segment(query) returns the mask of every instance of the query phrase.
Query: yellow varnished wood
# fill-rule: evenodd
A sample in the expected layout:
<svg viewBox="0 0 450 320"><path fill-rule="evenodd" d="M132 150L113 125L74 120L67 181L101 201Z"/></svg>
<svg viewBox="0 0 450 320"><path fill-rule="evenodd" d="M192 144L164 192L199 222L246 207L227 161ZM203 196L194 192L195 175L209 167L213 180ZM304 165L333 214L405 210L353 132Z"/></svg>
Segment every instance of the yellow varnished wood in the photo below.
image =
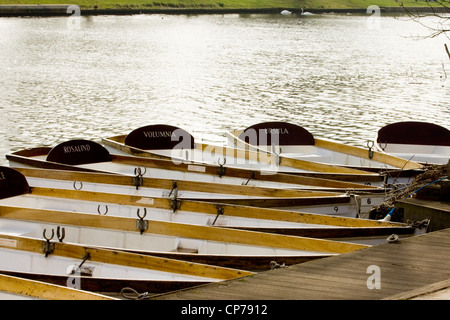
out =
<svg viewBox="0 0 450 320"><path fill-rule="evenodd" d="M189 262L165 258L156 257L144 254L143 255L116 250L111 250L60 242L54 242L55 247L54 252L50 254L60 256L77 259L82 259L89 253L89 261L104 263L147 269L170 272L178 274L183 274L224 280L253 274L252 272ZM37 253L42 253L43 240L25 237L20 237L0 234L0 247ZM36 217L36 220L54 223L55 212L43 212L48 217ZM71 218L78 216L77 219L81 219L79 214L73 214L62 221L73 221ZM16 242L15 246L5 245L5 239ZM90 220L83 224L92 225L92 220ZM58 213L63 217L66 213ZM75 225L83 225L82 221ZM21 217L25 217L23 211ZM58 223L65 223L60 220ZM73 225L76 223L67 223Z"/></svg>
<svg viewBox="0 0 450 320"><path fill-rule="evenodd" d="M315 139L315 145L318 147L359 157L365 159L369 159L368 153L369 155L368 149L343 144L321 139ZM422 165L418 163L375 151L373 151L373 156L370 160L376 161L402 169L419 169L423 167Z"/></svg>
<svg viewBox="0 0 450 320"><path fill-rule="evenodd" d="M256 170L237 168L227 166L225 176L237 177L247 179L251 177L256 180L295 184L309 186L318 186L330 188L349 188L358 189L375 188L357 183L338 181L334 179L314 178L308 176L285 174L276 172L269 174ZM168 161L163 165L160 159L171 160L170 157L160 155L150 151L126 146L123 141L126 136L122 135L101 140L106 144L131 155L147 158L147 162L141 164L147 167L163 168L172 170L183 171L189 171L188 164L183 163L175 165L172 161ZM209 174L216 175L218 166L215 165L201 164L205 174ZM372 180L376 181L379 175L373 174L371 175L364 171L363 175ZM197 148L203 150L213 148L208 145L199 145ZM229 149L229 152L237 156L237 152L233 149ZM340 169L332 173L338 175L342 173ZM258 157L258 153L253 153L252 157ZM121 157L114 156L117 161ZM271 155L264 154L265 158ZM251 153L247 153L248 158ZM125 162L126 157L122 158ZM242 155L245 159L245 154ZM351 174L354 174L353 169Z"/></svg>
<svg viewBox="0 0 450 320"><path fill-rule="evenodd" d="M181 200L179 210L216 215L219 207L223 209L223 215L250 218L313 224L329 225L345 227L400 227L405 225L399 223L353 218L347 218L335 216L306 213L295 211L273 209L227 204L222 204L190 200ZM37 196L44 196L77 200L96 201L106 203L112 203L122 205L127 205L158 208L165 209L171 209L171 199L114 194L96 192L32 187L32 195Z"/></svg>
<svg viewBox="0 0 450 320"><path fill-rule="evenodd" d="M301 190L263 187L236 185L230 185L215 183L165 179L143 178L143 183L142 187L155 188L159 188L171 190L173 186L173 182L177 182L178 191L193 191L218 194L230 194L250 196L271 197L314 197L338 195L342 193L327 191ZM61 170L53 170L26 168L14 168L18 171L28 177L59 180L88 182L95 183L125 186L133 186L133 177L115 174L110 174Z"/></svg>
<svg viewBox="0 0 450 320"><path fill-rule="evenodd" d="M211 152L216 152L220 154L229 155L234 157L253 161L257 161L264 164L274 164L287 167L290 167L307 171L329 173L353 174L366 175L372 175L374 174L367 171L343 167L296 159L288 158L281 156L277 159L275 155L268 152L226 147L218 147L205 144L197 144L196 147L204 152L206 151Z"/></svg>
<svg viewBox="0 0 450 320"><path fill-rule="evenodd" d="M207 240L273 247L298 250L308 250L332 253L340 253L349 252L367 247L368 246L341 242L281 235L223 228L204 226L200 226L177 223L158 221L149 221L148 229L144 232L150 233L173 236ZM43 222L61 225L60 224L126 231L131 232L138 232L136 225L136 219L120 217L102 216L91 214L85 214L52 210L43 210L0 206L0 216L1 218Z"/></svg>
<svg viewBox="0 0 450 320"><path fill-rule="evenodd" d="M16 277L0 274L0 291L8 292L8 293L31 297L33 298L47 300L116 300L114 298L86 291L79 290L72 288L56 285L38 281Z"/></svg>

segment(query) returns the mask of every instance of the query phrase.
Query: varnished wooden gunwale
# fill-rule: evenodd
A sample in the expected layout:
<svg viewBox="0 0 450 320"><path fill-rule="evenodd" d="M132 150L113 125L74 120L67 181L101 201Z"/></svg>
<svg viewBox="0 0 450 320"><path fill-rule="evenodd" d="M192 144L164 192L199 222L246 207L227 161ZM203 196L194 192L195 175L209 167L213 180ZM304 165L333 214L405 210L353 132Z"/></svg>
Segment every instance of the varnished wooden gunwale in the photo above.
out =
<svg viewBox="0 0 450 320"><path fill-rule="evenodd" d="M303 170L317 172L350 174L369 175L373 175L373 173L362 170L333 165L319 163L310 161L288 158L281 156L279 156L277 161L279 166L283 166ZM273 159L274 155L268 152L262 151L253 151L228 147L221 147L224 151L225 154L231 154L238 157L251 160L252 159L257 159L263 163L269 164L276 160ZM201 144L197 144L196 148L203 151L211 149L211 145ZM270 158L272 160L266 160Z"/></svg>
<svg viewBox="0 0 450 320"><path fill-rule="evenodd" d="M362 219L333 216L269 208L252 207L229 204L199 201L189 200L181 200L178 210L183 211L199 212L216 216L220 207L222 210L221 216L231 216L260 219L312 224L329 225L343 227L404 227L405 225L401 223ZM90 201L109 202L118 204L170 209L172 208L170 198L154 198L138 196L124 195L84 191L78 190L70 190L50 188L43 188L31 187L32 194L72 199L82 199Z"/></svg>
<svg viewBox="0 0 450 320"><path fill-rule="evenodd" d="M213 152L219 147L221 154L229 155L233 157L248 160L254 160L262 163L263 164L271 164L276 160L271 153L263 151L253 151L223 146L212 146L214 145L196 143L195 148L203 152L206 151ZM372 173L361 170L331 165L317 163L315 162L301 160L297 161L291 161L291 159L285 160L285 157L280 157L278 165L290 167L303 170L320 172L350 174L371 175ZM117 142L121 140L124 140L125 136L116 136L109 140ZM126 150L126 148L122 148L122 152Z"/></svg>
<svg viewBox="0 0 450 320"><path fill-rule="evenodd" d="M141 187L166 189L170 191L173 187L174 182L176 182L178 191L193 191L209 193L247 196L270 197L309 197L332 196L343 195L341 193L330 191L301 190L264 187L260 187L237 185L226 185L222 184L181 180L149 178L144 178ZM73 181L126 186L134 186L133 179L135 177L125 175L96 172L84 172L64 170L53 170L15 167L14 169L20 172L27 177L58 180Z"/></svg>
<svg viewBox="0 0 450 320"><path fill-rule="evenodd" d="M8 293L40 299L47 300L116 300L114 298L99 294L94 293L85 288L81 289L70 288L66 286L67 277L60 277L60 281L57 282L49 281L47 277L36 277L32 274L4 271L0 270L0 291L8 292Z"/></svg>
<svg viewBox="0 0 450 320"><path fill-rule="evenodd" d="M205 284L205 281L189 281L167 280L138 280L132 279L94 278L83 276L72 276L71 280L76 281L82 291L96 293L94 292L110 293L116 295L121 292L122 289L128 287L140 292L146 292L154 294L171 292L172 291L181 290ZM6 271L0 270L0 274L3 274L60 286L66 286L67 284L68 276L62 276L32 273ZM54 300L68 300L72 297L56 296ZM93 300L95 299L88 296L83 297L81 296L76 299L87 300ZM106 296L109 300L113 299Z"/></svg>
<svg viewBox="0 0 450 320"><path fill-rule="evenodd" d="M214 200L208 200L202 199L198 200L186 199L179 199L178 211L187 208L196 212L213 215L217 215L218 208L222 209L222 215L226 216L229 208L237 208L242 209L234 211L236 216L249 218L255 216L254 210L249 211L248 207L261 207L256 212L267 211L268 205L274 206L307 205L325 205L323 204L333 205L346 204L350 202L350 196L335 196L337 197L319 198L268 198L251 200L249 199L239 199L240 201L236 201L226 199L222 199L218 202ZM136 196L98 192L52 188L30 187L31 195L38 197L47 197L85 201L131 206L172 210L172 199L168 198ZM290 221L295 220L298 215L298 211L293 212L287 209L271 209L270 214L265 217L271 220L282 220L286 211L292 212ZM326 204L323 200L321 199L326 199Z"/></svg>
<svg viewBox="0 0 450 320"><path fill-rule="evenodd" d="M51 255L66 257L82 260L89 254L89 261L139 268L169 272L182 275L188 275L223 280L235 278L254 274L248 271L194 263L178 260L147 255L138 254L119 250L108 249L90 246L60 242L52 242L54 245L54 250ZM27 237L0 234L0 247L10 249L34 253L43 253L43 245L45 240ZM51 219L46 218L42 219L51 223Z"/></svg>
<svg viewBox="0 0 450 320"><path fill-rule="evenodd" d="M411 227L383 227L367 228L363 227L355 228L347 227L349 228L329 228L325 229L311 228L293 229L295 228L273 228L251 227L239 227L239 229L258 232L274 233L286 235L305 237L327 239L337 239L340 241L350 241L353 239L368 239L374 237L387 237L393 234L402 235L413 235L415 229ZM233 228L232 226L227 228Z"/></svg>
<svg viewBox="0 0 450 320"><path fill-rule="evenodd" d="M231 205L246 206L268 208L273 208L275 207L280 208L285 207L287 211L290 207L313 206L328 206L332 207L344 204L350 204L351 198L349 195L343 195L341 196L319 197L313 197L291 198L287 197L283 198L251 198L237 199L239 198L231 199L220 199L220 203L225 204ZM219 202L214 199L202 198L197 201L208 202ZM192 199L185 199L188 200L194 200Z"/></svg>
<svg viewBox="0 0 450 320"><path fill-rule="evenodd" d="M148 224L148 229L142 232L147 233L174 236L188 238L260 246L266 246L278 248L330 253L344 253L369 247L368 246L344 242L323 240L323 239L287 236L276 234L254 232L236 229L211 227L159 221L151 221ZM27 221L35 221L63 225L67 225L134 232L138 232L136 225L137 219L68 212L53 210L42 210L4 206L0 206L0 218Z"/></svg>
<svg viewBox="0 0 450 320"><path fill-rule="evenodd" d="M321 139L315 139L315 145L318 147L338 152L340 152L359 157L369 159L367 150L359 147L347 145L335 142L325 140ZM421 164L383 153L377 151L373 151L371 160L376 161L390 165L397 168L405 170L414 169L422 169L423 167Z"/></svg>

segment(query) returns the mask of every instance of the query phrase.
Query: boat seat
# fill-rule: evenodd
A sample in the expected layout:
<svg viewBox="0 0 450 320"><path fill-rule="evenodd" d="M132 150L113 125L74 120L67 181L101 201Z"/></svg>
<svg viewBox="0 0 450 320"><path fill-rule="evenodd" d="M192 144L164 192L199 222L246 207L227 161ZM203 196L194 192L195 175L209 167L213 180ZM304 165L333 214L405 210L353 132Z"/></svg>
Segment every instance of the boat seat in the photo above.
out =
<svg viewBox="0 0 450 320"><path fill-rule="evenodd" d="M264 122L249 127L242 131L242 132L239 136L240 139L252 145L265 146L269 146L273 144L282 146L297 145L315 145L315 140L312 134L304 128L294 124L283 122ZM263 131L267 135L260 135ZM276 137L272 144L273 137Z"/></svg>
<svg viewBox="0 0 450 320"><path fill-rule="evenodd" d="M93 163L106 162L111 161L111 156L108 150L101 145L93 141L79 139L64 142L51 149L47 156L46 160L62 164L73 165L77 165Z"/></svg>
<svg viewBox="0 0 450 320"><path fill-rule="evenodd" d="M194 140L193 136L183 129L173 126L162 124L156 124L142 127L134 130L127 135L124 141L125 145L145 150L157 150L166 149L170 150L175 149L195 149Z"/></svg>
<svg viewBox="0 0 450 320"><path fill-rule="evenodd" d="M376 141L382 147L383 144L389 144L393 143L398 144L425 145L446 146L450 146L450 130L435 124L423 122L409 121L399 122L387 125L378 131Z"/></svg>

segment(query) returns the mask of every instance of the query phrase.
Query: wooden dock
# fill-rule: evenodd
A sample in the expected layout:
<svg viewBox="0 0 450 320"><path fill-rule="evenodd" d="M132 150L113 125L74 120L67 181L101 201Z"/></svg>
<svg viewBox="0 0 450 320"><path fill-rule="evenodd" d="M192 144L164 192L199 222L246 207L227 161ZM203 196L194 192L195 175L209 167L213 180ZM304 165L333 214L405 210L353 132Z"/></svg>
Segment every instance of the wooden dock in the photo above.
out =
<svg viewBox="0 0 450 320"><path fill-rule="evenodd" d="M400 200L396 202L396 207L403 211L404 221L410 220L413 221L413 220L420 221L426 219L430 219L429 231L435 231L450 228L450 202L442 201L432 201L424 199L416 198L407 198L409 199Z"/></svg>
<svg viewBox="0 0 450 320"><path fill-rule="evenodd" d="M391 243L382 244L369 248L299 264L285 268L281 268L238 279L211 284L171 293L151 297L156 300L313 300L368 300L391 299L412 299L426 293L432 289L445 290L450 286L450 229L445 229Z"/></svg>

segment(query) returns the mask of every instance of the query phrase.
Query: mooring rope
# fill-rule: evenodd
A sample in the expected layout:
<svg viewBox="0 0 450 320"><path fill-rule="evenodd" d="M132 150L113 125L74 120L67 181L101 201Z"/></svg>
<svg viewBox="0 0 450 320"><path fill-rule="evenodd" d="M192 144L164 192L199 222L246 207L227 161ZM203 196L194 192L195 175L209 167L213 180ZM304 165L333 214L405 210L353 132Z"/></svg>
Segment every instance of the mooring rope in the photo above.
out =
<svg viewBox="0 0 450 320"><path fill-rule="evenodd" d="M149 298L149 294L148 292L140 293L134 289L129 287L123 287L120 292L121 296L127 299L136 300L142 300L147 299Z"/></svg>

